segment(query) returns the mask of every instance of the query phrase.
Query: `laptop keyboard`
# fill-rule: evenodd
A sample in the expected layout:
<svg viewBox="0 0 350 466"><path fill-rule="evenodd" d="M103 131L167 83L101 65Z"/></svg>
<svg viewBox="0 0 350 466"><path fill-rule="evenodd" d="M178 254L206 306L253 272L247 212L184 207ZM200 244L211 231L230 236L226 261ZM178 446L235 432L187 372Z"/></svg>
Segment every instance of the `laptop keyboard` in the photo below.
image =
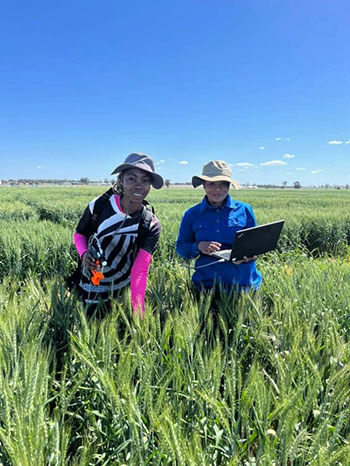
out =
<svg viewBox="0 0 350 466"><path fill-rule="evenodd" d="M221 250L216 252L212 254L212 256L217 257L219 257L224 259L228 261L230 260L231 254L231 249L227 249L225 250Z"/></svg>

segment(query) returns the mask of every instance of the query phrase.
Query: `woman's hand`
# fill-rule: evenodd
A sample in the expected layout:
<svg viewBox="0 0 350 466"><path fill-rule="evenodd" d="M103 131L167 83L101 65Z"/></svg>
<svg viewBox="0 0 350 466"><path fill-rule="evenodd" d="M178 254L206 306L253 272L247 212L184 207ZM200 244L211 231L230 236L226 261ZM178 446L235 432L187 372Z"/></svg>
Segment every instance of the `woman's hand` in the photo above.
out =
<svg viewBox="0 0 350 466"><path fill-rule="evenodd" d="M213 241L202 241L197 244L198 250L204 254L205 254L209 255L214 252L219 251L221 247L221 243Z"/></svg>
<svg viewBox="0 0 350 466"><path fill-rule="evenodd" d="M253 261L255 261L257 258L257 256L254 256L249 258L245 256L243 258L237 261L234 261L233 264L238 265L242 264L243 263L247 263Z"/></svg>
<svg viewBox="0 0 350 466"><path fill-rule="evenodd" d="M89 252L90 251L86 251L82 256L81 259L82 263L87 269L91 271L100 268L100 267L101 266L96 264L94 259Z"/></svg>

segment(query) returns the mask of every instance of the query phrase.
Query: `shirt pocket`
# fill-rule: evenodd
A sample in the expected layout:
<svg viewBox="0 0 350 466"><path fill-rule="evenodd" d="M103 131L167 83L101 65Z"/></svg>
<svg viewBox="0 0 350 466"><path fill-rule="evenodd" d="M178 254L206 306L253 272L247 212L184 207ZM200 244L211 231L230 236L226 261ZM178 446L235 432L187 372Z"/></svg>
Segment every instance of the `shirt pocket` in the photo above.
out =
<svg viewBox="0 0 350 466"><path fill-rule="evenodd" d="M212 230L211 222L207 220L199 220L193 223L193 230L195 235L196 241L210 240L211 235L213 234L210 234Z"/></svg>
<svg viewBox="0 0 350 466"><path fill-rule="evenodd" d="M228 227L234 231L237 231L243 229L247 227L247 218L245 214L243 213L242 212L239 216L235 215L229 216L228 221Z"/></svg>

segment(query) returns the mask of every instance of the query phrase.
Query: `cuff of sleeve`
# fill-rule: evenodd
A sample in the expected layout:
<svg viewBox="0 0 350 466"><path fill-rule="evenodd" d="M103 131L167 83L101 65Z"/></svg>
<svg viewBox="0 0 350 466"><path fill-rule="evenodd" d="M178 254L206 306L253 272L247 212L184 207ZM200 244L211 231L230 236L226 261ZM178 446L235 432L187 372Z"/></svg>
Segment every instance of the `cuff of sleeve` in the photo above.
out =
<svg viewBox="0 0 350 466"><path fill-rule="evenodd" d="M194 257L200 255L200 251L198 247L198 243L194 243L192 248L192 252Z"/></svg>
<svg viewBox="0 0 350 466"><path fill-rule="evenodd" d="M84 253L88 250L88 242L87 238L83 235L76 232L75 232L73 236L73 240L80 258L81 258Z"/></svg>
<svg viewBox="0 0 350 466"><path fill-rule="evenodd" d="M86 249L81 251L80 253L79 251L79 256L81 260L82 258L82 257L88 250L88 248L86 248Z"/></svg>

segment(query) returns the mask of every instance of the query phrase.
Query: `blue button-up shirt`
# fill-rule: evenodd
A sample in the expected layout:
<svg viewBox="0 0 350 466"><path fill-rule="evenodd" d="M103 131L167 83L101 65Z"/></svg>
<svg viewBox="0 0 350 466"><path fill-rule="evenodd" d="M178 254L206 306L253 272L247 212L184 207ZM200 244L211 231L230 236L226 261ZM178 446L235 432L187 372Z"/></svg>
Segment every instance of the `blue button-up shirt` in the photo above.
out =
<svg viewBox="0 0 350 466"><path fill-rule="evenodd" d="M254 261L237 265L227 261L204 267L201 266L218 261L213 257L200 253L197 244L202 241L215 241L222 244L221 249L231 248L234 236L238 230L255 226L257 223L251 205L227 197L224 205L218 208L209 204L206 197L197 205L186 211L182 220L176 245L177 253L182 257L188 259L198 257L195 264L195 272L192 278L194 285L199 289L203 288L210 289L215 283L220 284L229 289L237 286L240 290L252 288L257 289L261 282L261 275L256 268Z"/></svg>

